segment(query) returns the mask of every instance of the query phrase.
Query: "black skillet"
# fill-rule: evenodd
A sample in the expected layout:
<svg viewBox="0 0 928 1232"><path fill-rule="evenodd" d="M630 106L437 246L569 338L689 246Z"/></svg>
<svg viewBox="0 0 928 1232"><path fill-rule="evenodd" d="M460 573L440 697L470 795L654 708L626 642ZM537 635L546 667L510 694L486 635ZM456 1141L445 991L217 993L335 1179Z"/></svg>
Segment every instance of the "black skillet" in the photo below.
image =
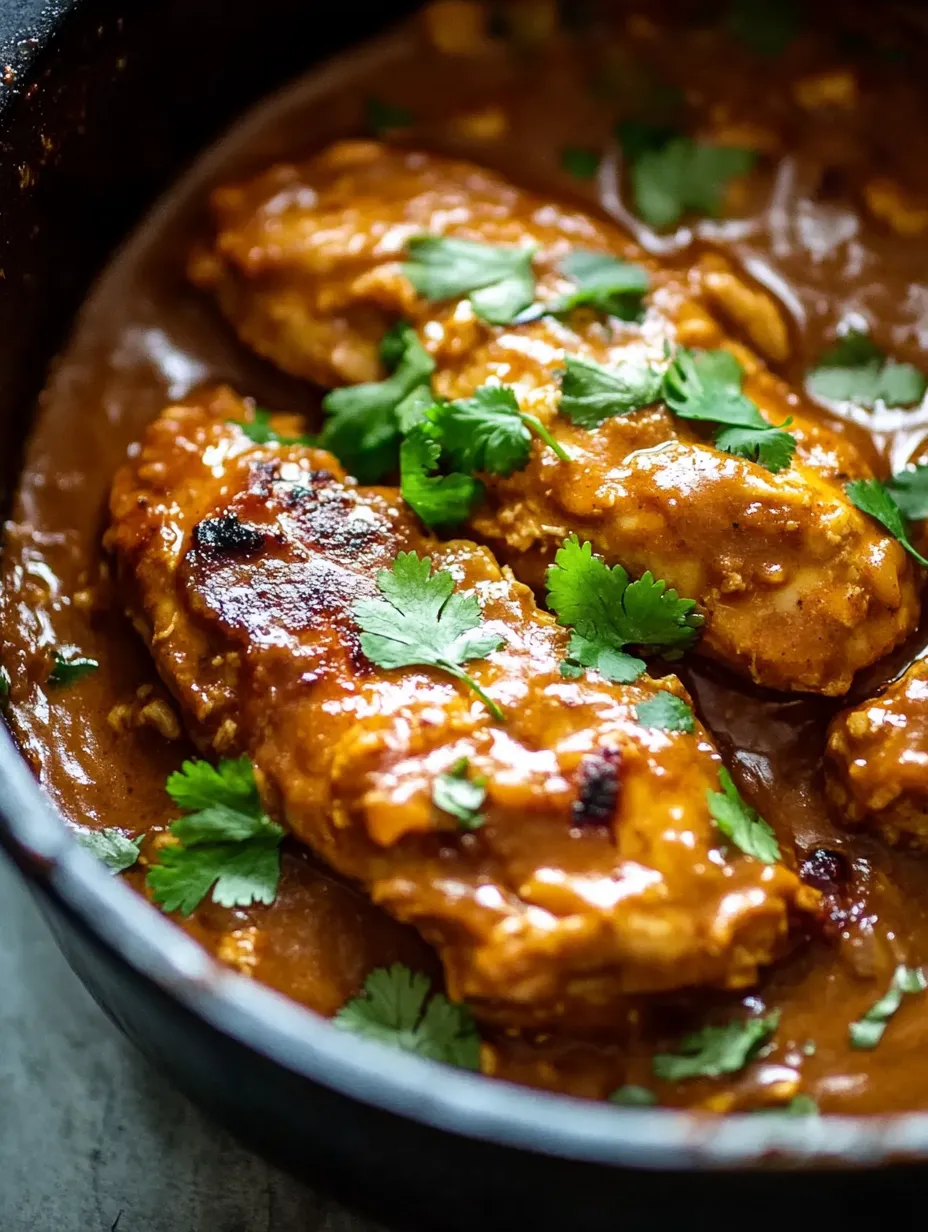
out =
<svg viewBox="0 0 928 1232"><path fill-rule="evenodd" d="M0 841L32 885L65 954L98 1002L149 1058L197 1102L267 1156L403 1229L554 1229L563 1232L674 1225L861 1226L885 1219L909 1227L920 1207L928 1148L928 1115L787 1121L749 1116L708 1122L679 1113L622 1109L544 1095L431 1064L350 1037L274 993L219 968L187 937L107 873L69 839L6 733L0 728ZM6 500L15 482L19 452L46 369L90 281L118 240L186 163L244 107L290 76L397 16L403 5L320 4L311 0L50 0L0 0L0 482Z"/></svg>

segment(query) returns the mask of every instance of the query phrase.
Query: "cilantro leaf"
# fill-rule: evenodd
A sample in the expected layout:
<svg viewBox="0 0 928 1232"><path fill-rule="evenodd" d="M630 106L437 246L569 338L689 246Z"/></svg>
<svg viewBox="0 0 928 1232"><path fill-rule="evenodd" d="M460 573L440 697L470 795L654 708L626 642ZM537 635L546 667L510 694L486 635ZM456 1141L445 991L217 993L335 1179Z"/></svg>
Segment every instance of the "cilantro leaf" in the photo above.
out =
<svg viewBox="0 0 928 1232"><path fill-rule="evenodd" d="M52 685L68 685L76 682L95 671L99 669L99 662L91 658L82 656L75 647L63 647L54 651L52 657L53 665L46 682Z"/></svg>
<svg viewBox="0 0 928 1232"><path fill-rule="evenodd" d="M577 283L575 289L546 307L546 313L563 314L581 306L588 306L626 321L640 320L642 298L649 288L649 275L642 266L619 260L607 253L574 249L560 262L559 270Z"/></svg>
<svg viewBox="0 0 928 1232"><path fill-rule="evenodd" d="M808 386L815 395L828 401L851 402L872 409L878 402L890 407L911 407L922 400L928 383L924 374L909 363L899 363L888 358L866 333L851 329L820 357L818 365L809 373Z"/></svg>
<svg viewBox="0 0 928 1232"><path fill-rule="evenodd" d="M607 566L601 557L593 555L590 542L581 543L574 534L563 543L547 573L547 602L560 624L573 628L568 648L568 663L596 669L607 679L619 683L631 683L644 671L645 663L623 652L627 645L648 646L676 654L692 644L703 618L695 612L695 601L680 598L675 590L668 590L665 581L656 581L649 572L633 583L622 565Z"/></svg>
<svg viewBox="0 0 928 1232"><path fill-rule="evenodd" d="M479 471L506 476L526 466L530 455L531 437L533 433L542 439L562 461L570 461L569 456L536 416L520 411L514 391L510 387L485 385L478 388L472 397L435 405L428 413L454 469L469 474Z"/></svg>
<svg viewBox="0 0 928 1232"><path fill-rule="evenodd" d="M333 1018L334 1025L395 1048L411 1052L429 1059L477 1071L480 1065L480 1038L475 1021L466 1006L451 1003L443 994L434 994L429 1000L430 982L427 976L412 972L400 963L390 967L376 969L366 978L362 993L346 1003Z"/></svg>
<svg viewBox="0 0 928 1232"><path fill-rule="evenodd" d="M5 666L0 665L0 705L4 705L9 699L12 687L12 681L9 673Z"/></svg>
<svg viewBox="0 0 928 1232"><path fill-rule="evenodd" d="M404 325L387 335L382 348L386 364L395 368L386 379L335 390L327 394L322 405L328 416L319 438L319 445L335 454L350 473L363 483L374 482L396 468L400 435L398 416L401 407L423 387L427 390L435 365L411 327Z"/></svg>
<svg viewBox="0 0 928 1232"><path fill-rule="evenodd" d="M142 835L132 839L128 837L118 828L106 828L97 830L90 829L75 832L74 836L77 842L103 863L114 874L122 872L133 866L138 860Z"/></svg>
<svg viewBox="0 0 928 1232"><path fill-rule="evenodd" d="M561 165L564 170L576 178L582 180L591 180L595 178L600 166L601 156L599 152L587 147L568 146L563 149L561 155Z"/></svg>
<svg viewBox="0 0 928 1232"><path fill-rule="evenodd" d="M630 175L636 212L651 227L662 229L675 225L686 213L693 212L713 216L719 215L728 183L732 178L747 174L753 167L756 157L753 151L741 148L704 144L676 134L662 126L625 123L618 132L625 158L630 164Z"/></svg>
<svg viewBox="0 0 928 1232"><path fill-rule="evenodd" d="M692 709L685 700L669 692L662 691L653 697L639 704L636 708L635 717L643 726L653 729L691 733L695 730L695 719Z"/></svg>
<svg viewBox="0 0 928 1232"><path fill-rule="evenodd" d="M854 1049L869 1050L875 1048L880 1041L890 1020L900 1008L904 995L911 995L923 992L928 988L928 980L921 968L909 968L900 964L895 970L888 991L859 1019L849 1025L849 1040Z"/></svg>
<svg viewBox="0 0 928 1232"><path fill-rule="evenodd" d="M852 503L859 509L881 523L920 564L928 567L928 560L917 551L910 541L908 524L902 512L888 488L877 479L851 481L845 485L845 490Z"/></svg>
<svg viewBox="0 0 928 1232"><path fill-rule="evenodd" d="M906 518L913 520L928 518L928 464L921 463L893 475L885 486L898 507Z"/></svg>
<svg viewBox="0 0 928 1232"><path fill-rule="evenodd" d="M780 1012L775 1011L765 1017L732 1021L722 1026L706 1026L682 1039L676 1053L656 1054L652 1060L653 1073L660 1079L673 1082L699 1077L716 1077L737 1072L746 1066L758 1053L778 1028Z"/></svg>
<svg viewBox="0 0 928 1232"><path fill-rule="evenodd" d="M188 814L171 823L170 832L177 843L160 849L160 862L149 867L146 882L154 900L166 910L189 915L212 890L212 901L227 907L274 902L279 876L279 845L284 832L263 810L249 759L221 760L217 768L202 760L184 762L182 769L168 777L166 788L174 803Z"/></svg>
<svg viewBox="0 0 928 1232"><path fill-rule="evenodd" d="M442 570L432 574L430 557L420 558L414 551L398 554L390 570L380 570L376 584L383 597L360 600L354 607L354 615L361 629L361 648L374 665L390 670L418 666L438 668L465 684L480 698L499 722L504 717L501 709L461 667L466 661L485 658L502 644L503 638L483 626L481 608L475 596L454 593L454 582L450 572Z"/></svg>
<svg viewBox="0 0 928 1232"><path fill-rule="evenodd" d="M481 776L471 779L469 775L469 764L466 757L461 757L448 772L438 775L432 785L432 800L436 807L456 818L460 830L473 831L485 824L481 811L486 798L486 779Z"/></svg>
<svg viewBox="0 0 928 1232"><path fill-rule="evenodd" d="M647 1088L639 1085L626 1084L611 1093L607 1098L610 1103L622 1106L653 1106L658 1102L655 1094Z"/></svg>
<svg viewBox="0 0 928 1232"><path fill-rule="evenodd" d="M441 444L427 435L420 425L410 431L403 441L400 452L401 492L403 498L426 525L433 527L453 525L465 521L483 493L483 485L469 474L454 473L442 475L436 474L441 452Z"/></svg>
<svg viewBox="0 0 928 1232"><path fill-rule="evenodd" d="M271 412L260 408L255 408L252 419L244 422L239 420L228 420L227 422L236 426L253 442L257 444L276 443L284 445L301 445L310 446L314 444L314 438L308 435L303 435L292 437L282 436L270 427Z"/></svg>
<svg viewBox="0 0 928 1232"><path fill-rule="evenodd" d="M800 19L796 6L788 0L732 0L726 22L729 32L757 55L768 57L778 57L793 40L799 31Z"/></svg>
<svg viewBox="0 0 928 1232"><path fill-rule="evenodd" d="M410 127L414 119L412 110L405 106L390 103L374 96L369 96L365 102L365 121L367 130L376 136L380 136L393 130Z"/></svg>
<svg viewBox="0 0 928 1232"><path fill-rule="evenodd" d="M695 352L679 347L663 379L662 393L669 410L679 418L723 425L713 438L714 447L760 463L774 473L789 466L796 449L795 439L784 430L792 422L790 417L779 426L768 424L756 406L741 391L743 370L735 357L725 350Z"/></svg>
<svg viewBox="0 0 928 1232"><path fill-rule="evenodd" d="M718 771L722 792L707 791L706 795L710 813L719 829L738 849L766 864L775 863L782 857L775 834L771 827L741 796L728 771L723 767Z"/></svg>
<svg viewBox="0 0 928 1232"><path fill-rule="evenodd" d="M511 323L519 313L531 305L535 290L535 277L531 266L535 251L533 247L501 247L480 242L450 237L424 235L410 239L407 246L409 259L403 266L404 273L418 294L430 300L445 300L468 296L475 312L490 324L502 325Z"/></svg>
<svg viewBox="0 0 928 1232"><path fill-rule="evenodd" d="M612 416L630 414L651 404L660 396L663 376L644 362L627 361L612 370L592 361L565 356L565 365L561 381L560 412L580 427L595 428Z"/></svg>

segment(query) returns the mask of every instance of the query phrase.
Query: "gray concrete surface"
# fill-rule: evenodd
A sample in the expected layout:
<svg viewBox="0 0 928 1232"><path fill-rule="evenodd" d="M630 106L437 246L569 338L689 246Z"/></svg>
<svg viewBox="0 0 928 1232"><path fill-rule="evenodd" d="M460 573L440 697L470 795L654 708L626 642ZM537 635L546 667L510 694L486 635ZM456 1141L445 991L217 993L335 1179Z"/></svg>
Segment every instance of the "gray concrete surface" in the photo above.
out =
<svg viewBox="0 0 928 1232"><path fill-rule="evenodd" d="M31 899L5 863L0 865L0 1232L378 1232L372 1227L250 1155L166 1084L118 1033L84 990L59 953Z"/></svg>

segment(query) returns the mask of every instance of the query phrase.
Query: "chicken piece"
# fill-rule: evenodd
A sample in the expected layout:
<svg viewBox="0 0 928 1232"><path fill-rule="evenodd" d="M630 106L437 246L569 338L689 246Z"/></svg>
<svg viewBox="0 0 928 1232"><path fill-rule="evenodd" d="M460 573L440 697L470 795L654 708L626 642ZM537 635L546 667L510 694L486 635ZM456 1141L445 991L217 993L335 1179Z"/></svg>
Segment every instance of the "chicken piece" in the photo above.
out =
<svg viewBox="0 0 928 1232"><path fill-rule="evenodd" d="M537 587L566 533L575 531L608 559L638 575L648 569L700 604L707 619L700 649L769 687L837 695L847 692L855 672L881 658L914 628L918 614L913 566L898 543L852 505L841 487L847 478L870 476L869 467L849 439L805 414L805 403L745 348L725 334L706 306L711 305L780 352L786 336L771 315L769 297L738 289L738 278L717 255L682 273L648 259L615 225L533 197L478 167L367 142L342 142L303 166L277 166L252 181L215 192L216 240L191 259L191 277L212 290L245 343L290 372L329 386L381 378L378 346L387 328L400 317L412 322L438 365L432 386L444 398L466 397L487 381L513 386L522 409L540 418L571 456L566 465L536 439L528 466L507 478L485 476L489 499L473 518L473 528L525 582ZM559 371L567 354L610 365L641 357L660 363L668 342L707 347L728 346L746 367L745 391L773 424L791 417L798 446L794 466L777 474L711 447L709 439L659 405L585 429L558 415ZM426 231L499 244L536 244L537 297L545 302L571 288L556 266L573 247L601 251L645 265L652 276L647 311L641 325L600 319L587 308L516 327L492 327L476 317L468 301L438 305L418 297L400 268L407 239Z"/></svg>
<svg viewBox="0 0 928 1232"><path fill-rule="evenodd" d="M928 847L928 659L919 659L881 695L839 715L831 725L827 746L828 794L844 821L853 824L866 824L878 830L888 843L921 848Z"/></svg>
<svg viewBox="0 0 928 1232"><path fill-rule="evenodd" d="M115 553L134 619L203 752L251 756L268 807L339 872L362 883L372 898L399 919L414 923L443 958L451 997L469 1000L482 1015L512 1024L561 1021L581 1027L612 1023L625 994L700 985L742 988L785 947L790 922L817 908L817 898L784 863L766 865L740 853L724 840L710 817L706 792L718 789L719 759L705 731L674 732L644 727L635 718L636 705L664 690L687 696L676 678L614 686L595 674L568 681L558 671L568 636L486 549L464 541L437 543L423 532L393 489L354 487L330 454L291 444L255 444L231 421L246 418L248 407L227 390L165 411L113 485L107 545ZM451 570L458 589L475 595L503 647L467 668L506 714L498 723L474 693L435 669L380 670L362 653L352 605L375 592L377 573L409 549L431 557L434 568ZM486 781L485 825L466 833L432 802L432 784L464 758Z"/></svg>

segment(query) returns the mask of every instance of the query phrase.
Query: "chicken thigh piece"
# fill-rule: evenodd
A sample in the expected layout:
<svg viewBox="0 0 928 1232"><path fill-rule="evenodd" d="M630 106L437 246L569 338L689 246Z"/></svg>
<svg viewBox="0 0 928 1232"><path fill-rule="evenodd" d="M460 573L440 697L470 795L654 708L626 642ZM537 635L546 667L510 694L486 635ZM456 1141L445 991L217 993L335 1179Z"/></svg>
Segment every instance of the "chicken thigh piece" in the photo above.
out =
<svg viewBox="0 0 928 1232"><path fill-rule="evenodd" d="M220 188L213 196L216 236L190 260L193 281L213 291L244 342L288 371L330 387L381 379L380 342L399 318L411 322L435 362L434 391L448 400L467 397L486 382L512 386L522 410L538 417L570 457L565 464L536 437L528 464L507 477L484 475L488 498L471 519L473 528L526 583L537 587L566 533L575 531L605 557L637 574L649 570L700 604L707 620L699 648L767 687L835 695L846 693L856 671L880 659L910 632L919 618L914 567L898 543L852 504L842 488L845 480L870 476L869 466L849 439L815 419L810 407L715 321L718 313L773 358L783 359L790 340L781 312L768 293L748 286L721 258L708 255L687 271L657 264L613 224L532 196L477 166L366 142L341 142L305 164L277 166L247 183ZM777 473L712 446L710 429L673 416L661 402L586 429L558 412L565 355L614 367L629 361L666 363L666 348L678 345L732 350L745 369L744 391L772 425L789 419L797 447L793 464ZM558 266L574 250L603 253L644 266L651 280L643 320L629 323L582 308L518 325L490 326L465 299L437 303L418 296L402 270L407 241L426 232L498 245L535 245L536 299L548 303L573 288Z"/></svg>
<svg viewBox="0 0 928 1232"><path fill-rule="evenodd" d="M719 757L699 723L688 731L649 726L636 712L642 703L666 693L687 698L676 677L613 685L594 672L569 680L559 673L568 636L484 547L463 541L439 543L424 533L392 488L361 488L346 480L332 455L296 443L254 443L242 429L250 407L225 389L164 411L114 482L107 545L115 556L128 607L201 750L216 756L250 756L268 809L340 873L356 880L392 915L415 924L443 958L450 994L488 1018L514 1024L561 1022L577 1028L610 1024L627 994L696 986L743 987L785 948L790 927L817 910L817 897L782 860L768 863L743 854L716 828L707 794L719 791ZM465 684L434 668L379 669L362 650L355 605L376 595L378 582L400 552L415 552L452 577L457 593L474 596L500 647L466 668L503 715L501 722ZM480 817L465 827L440 806L436 780L463 768L486 788Z"/></svg>
<svg viewBox="0 0 928 1232"><path fill-rule="evenodd" d="M928 847L928 660L922 658L913 663L903 676L888 687L883 694L839 715L831 725L827 747L828 793L843 820L851 824L865 824L877 830L888 843L921 848Z"/></svg>

